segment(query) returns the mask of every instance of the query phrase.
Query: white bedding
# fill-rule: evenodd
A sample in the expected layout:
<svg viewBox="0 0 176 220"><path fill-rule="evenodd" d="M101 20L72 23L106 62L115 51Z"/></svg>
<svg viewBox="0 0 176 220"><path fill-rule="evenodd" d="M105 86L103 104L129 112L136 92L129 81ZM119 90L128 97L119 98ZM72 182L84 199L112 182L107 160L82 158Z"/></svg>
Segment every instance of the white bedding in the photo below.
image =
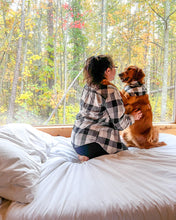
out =
<svg viewBox="0 0 176 220"><path fill-rule="evenodd" d="M34 128L30 128L30 132L27 132L21 137L24 142L31 140L35 136L35 145L37 145L47 152L47 158L46 162L42 164L42 170L37 192L33 201L29 204L23 204L16 202L3 201L0 207L0 219L7 220L176 220L176 136L167 134L160 134L160 141L165 141L167 146L146 150L144 149L130 148L130 150L121 152L117 154L102 156L80 164L74 151L71 146L69 138L59 137L53 137L38 131Z"/></svg>

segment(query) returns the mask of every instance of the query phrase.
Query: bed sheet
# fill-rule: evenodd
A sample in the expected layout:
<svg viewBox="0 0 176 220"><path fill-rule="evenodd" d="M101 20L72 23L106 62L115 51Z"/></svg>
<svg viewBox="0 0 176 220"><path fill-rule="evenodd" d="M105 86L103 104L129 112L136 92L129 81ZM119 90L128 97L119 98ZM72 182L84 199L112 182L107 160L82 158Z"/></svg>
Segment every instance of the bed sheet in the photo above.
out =
<svg viewBox="0 0 176 220"><path fill-rule="evenodd" d="M160 141L165 141L167 146L150 149L143 149L131 148L127 151L112 155L107 155L92 159L84 163L80 163L70 143L70 138L60 137L50 137L50 142L47 148L48 159L42 166L41 178L38 187L37 193L33 201L28 205L15 202L3 201L2 207L6 205L6 211L2 210L0 219L7 220L101 220L176 220L176 136L168 134L160 134Z"/></svg>

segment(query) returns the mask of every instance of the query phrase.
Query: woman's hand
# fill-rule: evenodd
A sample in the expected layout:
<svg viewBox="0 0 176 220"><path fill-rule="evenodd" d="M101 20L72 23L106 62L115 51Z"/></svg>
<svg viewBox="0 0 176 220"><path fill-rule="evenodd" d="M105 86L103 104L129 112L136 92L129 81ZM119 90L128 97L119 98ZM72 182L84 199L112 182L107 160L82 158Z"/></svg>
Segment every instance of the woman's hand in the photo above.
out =
<svg viewBox="0 0 176 220"><path fill-rule="evenodd" d="M134 118L134 120L140 120L142 116L142 114L141 110L135 109L137 110L132 111L131 114Z"/></svg>

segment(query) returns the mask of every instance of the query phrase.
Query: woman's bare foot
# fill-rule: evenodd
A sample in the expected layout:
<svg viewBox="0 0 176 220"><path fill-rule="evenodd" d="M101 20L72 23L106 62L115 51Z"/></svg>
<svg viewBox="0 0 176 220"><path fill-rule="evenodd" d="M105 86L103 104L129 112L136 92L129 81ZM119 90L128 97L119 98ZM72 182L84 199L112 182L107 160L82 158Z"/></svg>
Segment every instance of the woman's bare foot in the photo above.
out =
<svg viewBox="0 0 176 220"><path fill-rule="evenodd" d="M78 155L78 157L81 162L88 161L90 159L86 156L80 155Z"/></svg>

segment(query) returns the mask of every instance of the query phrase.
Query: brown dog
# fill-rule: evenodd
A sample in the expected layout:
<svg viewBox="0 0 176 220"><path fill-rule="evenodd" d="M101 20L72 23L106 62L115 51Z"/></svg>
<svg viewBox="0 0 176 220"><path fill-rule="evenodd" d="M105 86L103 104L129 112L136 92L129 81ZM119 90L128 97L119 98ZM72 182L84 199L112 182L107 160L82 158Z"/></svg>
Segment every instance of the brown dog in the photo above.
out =
<svg viewBox="0 0 176 220"><path fill-rule="evenodd" d="M163 142L158 142L159 138L159 133L157 128L152 125L152 110L149 99L146 89L144 85L144 79L145 75L143 71L139 68L136 66L129 66L129 67L125 69L125 71L119 74L120 80L126 84L124 88L121 92L122 97L125 107L127 115L128 114L129 114L134 110L141 110L142 114L142 118L141 119L137 121L122 132L122 136L128 147L149 148L162 146L167 144Z"/></svg>

